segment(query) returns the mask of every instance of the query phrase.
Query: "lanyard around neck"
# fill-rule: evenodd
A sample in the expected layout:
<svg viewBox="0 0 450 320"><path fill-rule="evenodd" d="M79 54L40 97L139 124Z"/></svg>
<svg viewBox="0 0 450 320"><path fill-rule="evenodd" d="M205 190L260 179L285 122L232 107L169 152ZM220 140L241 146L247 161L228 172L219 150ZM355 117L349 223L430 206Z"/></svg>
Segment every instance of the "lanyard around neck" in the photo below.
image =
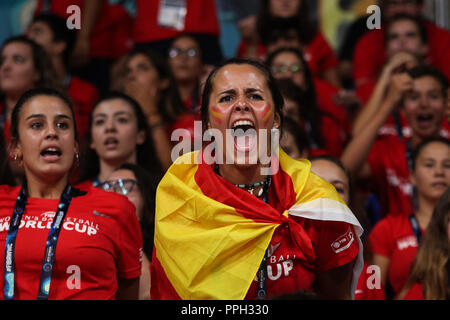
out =
<svg viewBox="0 0 450 320"><path fill-rule="evenodd" d="M417 219L414 213L413 213L409 215L409 220L418 244L420 244L421 239L422 235L421 229Z"/></svg>
<svg viewBox="0 0 450 320"><path fill-rule="evenodd" d="M44 256L40 279L37 300L47 300L49 293L51 277L54 262L56 246L61 228L72 198L72 187L68 183L62 194L57 209L57 211L51 226L46 243ZM14 299L15 265L14 252L15 254L15 242L20 224L27 202L27 196L25 190L25 185L20 190L19 196L17 197L16 204L11 217L11 222L8 230L5 248L4 269L4 286L3 290L4 296L4 300L10 300Z"/></svg>

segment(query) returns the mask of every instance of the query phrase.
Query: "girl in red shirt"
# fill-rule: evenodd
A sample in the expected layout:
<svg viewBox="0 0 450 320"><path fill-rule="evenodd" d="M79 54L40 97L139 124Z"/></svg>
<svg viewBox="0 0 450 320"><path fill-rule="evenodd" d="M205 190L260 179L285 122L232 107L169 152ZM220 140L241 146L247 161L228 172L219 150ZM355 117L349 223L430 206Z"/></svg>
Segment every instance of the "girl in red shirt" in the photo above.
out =
<svg viewBox="0 0 450 320"><path fill-rule="evenodd" d="M154 174L143 168L137 165L128 163L124 163L115 170L102 185L103 189L110 192L115 192L126 196L135 206L136 210L136 214L140 223L143 239L143 249L144 253L142 259L142 266L139 289L139 300L150 300L150 271L153 247L154 221L154 212L156 191L161 175Z"/></svg>
<svg viewBox="0 0 450 320"><path fill-rule="evenodd" d="M450 223L450 212L449 208L450 198L450 189L447 189L437 203L428 227L428 231L425 236L413 263L407 284L400 295L400 299L404 294L404 299L417 300L425 299L430 300L440 299L445 300L449 300L450 296L449 289L449 280L450 274L449 267Z"/></svg>
<svg viewBox="0 0 450 320"><path fill-rule="evenodd" d="M429 138L417 146L413 155L411 181L416 190L417 210L409 215L396 215L390 214L376 225L369 235L370 250L373 254L373 264L379 265L381 273L381 282L385 288L388 281L396 296L405 285L411 265L417 252L421 237L427 228L431 219L435 205L441 196L450 184L450 142L443 138Z"/></svg>
<svg viewBox="0 0 450 320"><path fill-rule="evenodd" d="M15 106L11 118L11 151L16 163L25 169L26 183L21 187L0 186L0 253L4 258L0 260L0 288L0 297L7 300L16 299L137 299L141 262L142 240L133 206L125 197L108 194L94 187L83 191L70 186L69 177L78 157L78 140L72 104L68 99L53 89L33 89L23 94Z"/></svg>
<svg viewBox="0 0 450 320"><path fill-rule="evenodd" d="M294 102L297 106L291 109L287 103L285 113L302 123L308 135L312 149L317 150L321 149L334 156L339 157L347 140L349 129L348 119L344 108L336 105L325 97L332 95L322 86L317 86L317 79L313 78L310 70L302 54L298 49L290 48L280 48L269 55L266 63L271 70L273 76L280 81L281 89L284 98ZM293 83L296 88L291 88ZM293 81L285 80L286 78Z"/></svg>
<svg viewBox="0 0 450 320"><path fill-rule="evenodd" d="M147 169L156 171L161 170L161 164L156 155L154 143L150 135L150 131L144 114L138 103L133 99L125 94L118 92L113 92L100 99L94 106L91 115L89 125L89 130L85 144L86 149L85 154L82 158L81 169L80 189L90 185L98 186L109 177L109 176L117 167L126 162L135 163L140 165Z"/></svg>

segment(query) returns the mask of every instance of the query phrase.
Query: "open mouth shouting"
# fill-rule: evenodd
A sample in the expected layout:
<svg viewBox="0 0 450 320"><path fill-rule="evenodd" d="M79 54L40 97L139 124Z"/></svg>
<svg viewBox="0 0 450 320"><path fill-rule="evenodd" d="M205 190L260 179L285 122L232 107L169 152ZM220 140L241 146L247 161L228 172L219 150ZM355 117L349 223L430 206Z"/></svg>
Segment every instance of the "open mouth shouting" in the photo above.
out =
<svg viewBox="0 0 450 320"><path fill-rule="evenodd" d="M246 119L241 119L234 122L232 126L232 135L234 139L234 145L236 150L240 152L248 152L253 151L256 145L257 141L257 134L254 123L250 120Z"/></svg>
<svg viewBox="0 0 450 320"><path fill-rule="evenodd" d="M43 159L48 162L55 162L60 160L62 155L62 152L60 148L56 146L49 146L51 147L44 148L41 152L40 154Z"/></svg>
<svg viewBox="0 0 450 320"><path fill-rule="evenodd" d="M107 150L112 150L117 148L119 144L119 140L117 138L113 137L110 137L105 140L104 145Z"/></svg>
<svg viewBox="0 0 450 320"><path fill-rule="evenodd" d="M428 114L419 114L416 118L417 123L419 127L419 128L424 129L430 128L434 123L434 115L430 113L426 113Z"/></svg>

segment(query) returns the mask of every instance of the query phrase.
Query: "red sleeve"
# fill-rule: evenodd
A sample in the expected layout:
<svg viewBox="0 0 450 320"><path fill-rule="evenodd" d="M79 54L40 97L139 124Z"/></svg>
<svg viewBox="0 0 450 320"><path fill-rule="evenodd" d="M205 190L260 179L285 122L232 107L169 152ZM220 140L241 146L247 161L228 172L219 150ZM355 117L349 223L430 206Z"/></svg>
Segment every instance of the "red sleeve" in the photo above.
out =
<svg viewBox="0 0 450 320"><path fill-rule="evenodd" d="M143 251L142 246L142 234L138 220L135 212L135 208L133 204L127 200L123 202L121 213L118 218L119 226L119 239L113 239L119 242L115 244L118 249L117 261L118 271L119 278L129 279L139 277L141 273L141 264Z"/></svg>
<svg viewBox="0 0 450 320"><path fill-rule="evenodd" d="M382 255L389 258L391 257L394 248L394 244L392 242L392 234L389 221L387 218L384 218L374 226L372 230L369 235L369 247L372 253Z"/></svg>
<svg viewBox="0 0 450 320"><path fill-rule="evenodd" d="M366 263L364 263L364 266L358 281L357 287L355 293L354 300L386 300L385 292L383 287L380 282L380 287L378 288L374 286L369 286L370 284L374 285L370 277L376 276L367 268L371 267Z"/></svg>
<svg viewBox="0 0 450 320"><path fill-rule="evenodd" d="M437 68L446 75L449 80L450 78L450 60L448 59L448 55L441 53L448 53L450 50L450 31L442 28L434 24L429 22L424 22L427 29L429 50L428 51L428 57L430 60L430 64Z"/></svg>
<svg viewBox="0 0 450 320"><path fill-rule="evenodd" d="M367 158L367 161L370 167L371 172L371 176L377 179L377 180L381 177L385 176L385 169L383 161L383 156L385 153L387 149L383 139L379 139L381 140L376 140L370 150L369 154Z"/></svg>
<svg viewBox="0 0 450 320"><path fill-rule="evenodd" d="M355 83L357 88L367 82L367 81L376 80L378 71L380 70L386 60L383 39L383 32L380 30L372 30L361 37L356 46L354 51L353 62L353 72Z"/></svg>
<svg viewBox="0 0 450 320"><path fill-rule="evenodd" d="M151 282L150 295L152 300L182 300L178 294L172 285L165 272L162 266L156 256L156 248L154 248L152 256L151 271Z"/></svg>
<svg viewBox="0 0 450 320"><path fill-rule="evenodd" d="M348 134L345 127L345 123L339 122L336 118L325 115L321 116L321 132L323 137L324 143L324 148L328 153L337 158L341 156L344 147L348 140Z"/></svg>
<svg viewBox="0 0 450 320"><path fill-rule="evenodd" d="M339 62L333 50L322 33L318 32L315 37L306 49L306 55L309 55L309 65L313 74L318 75L330 69L336 68Z"/></svg>
<svg viewBox="0 0 450 320"><path fill-rule="evenodd" d="M423 285L416 283L415 283L404 297L403 300L425 300L423 294Z"/></svg>
<svg viewBox="0 0 450 320"><path fill-rule="evenodd" d="M318 272L323 272L347 264L356 258L359 250L359 245L356 233L353 226L347 223L330 221L315 221L314 224L318 228L317 241L314 245L316 254L316 267Z"/></svg>
<svg viewBox="0 0 450 320"><path fill-rule="evenodd" d="M74 103L77 117L76 120L77 128L79 135L80 141L82 141L89 129L89 120L91 111L95 103L99 98L99 94L98 90L95 86L88 82L82 80L76 77L72 77L69 87L69 95Z"/></svg>

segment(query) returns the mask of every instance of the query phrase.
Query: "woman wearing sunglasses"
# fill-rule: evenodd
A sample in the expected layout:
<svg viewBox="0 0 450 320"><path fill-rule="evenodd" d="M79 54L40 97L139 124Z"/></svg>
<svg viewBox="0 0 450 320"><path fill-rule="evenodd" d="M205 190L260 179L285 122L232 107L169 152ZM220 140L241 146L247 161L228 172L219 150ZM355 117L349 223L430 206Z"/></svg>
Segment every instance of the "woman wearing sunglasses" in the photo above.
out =
<svg viewBox="0 0 450 320"><path fill-rule="evenodd" d="M345 109L334 104L332 96L338 92L327 83L317 78L314 78L300 50L293 48L279 48L270 54L267 59L266 63L274 77L281 82L283 96L296 104L297 108L296 112L298 115L297 120L306 127L311 127L307 131L310 139L316 147L316 149L324 149L331 155L335 157L339 157L348 138L349 124ZM293 84L289 84L288 78Z"/></svg>
<svg viewBox="0 0 450 320"><path fill-rule="evenodd" d="M187 109L191 112L198 113L200 108L200 79L202 75L204 66L203 64L200 46L196 39L189 35L185 34L179 36L173 40L168 52L168 62L174 76L182 99Z"/></svg>
<svg viewBox="0 0 450 320"><path fill-rule="evenodd" d="M16 164L24 168L26 180L22 187L0 186L0 298L8 300L15 299L58 299L137 299L141 262L142 240L133 205L122 196L108 194L97 188L88 188L84 191L71 186L69 179L78 157L78 141L73 109L70 100L53 89L33 89L23 94L12 111L11 120L11 155Z"/></svg>
<svg viewBox="0 0 450 320"><path fill-rule="evenodd" d="M162 175L153 174L139 166L129 163L125 163L118 167L101 186L104 190L124 195L135 205L136 210L136 214L140 223L143 237L143 247L144 253L142 261L142 271L140 279L139 294L139 300L150 300L150 269L153 247L154 221L154 212L156 188Z"/></svg>

